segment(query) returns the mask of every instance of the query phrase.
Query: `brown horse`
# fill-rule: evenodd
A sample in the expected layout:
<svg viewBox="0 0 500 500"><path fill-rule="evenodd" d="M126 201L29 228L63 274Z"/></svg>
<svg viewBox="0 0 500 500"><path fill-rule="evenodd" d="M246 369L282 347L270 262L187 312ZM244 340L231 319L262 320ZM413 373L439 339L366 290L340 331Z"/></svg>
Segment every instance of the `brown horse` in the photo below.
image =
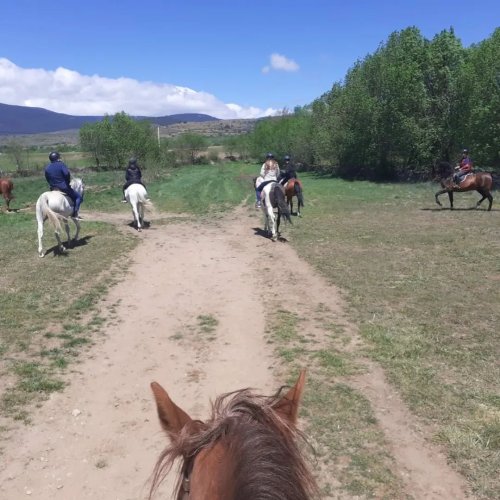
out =
<svg viewBox="0 0 500 500"><path fill-rule="evenodd" d="M11 180L7 178L0 178L0 192L5 200L8 212L9 210L10 212L10 201L15 198L12 194L12 193L14 186Z"/></svg>
<svg viewBox="0 0 500 500"><path fill-rule="evenodd" d="M176 493L177 500L251 500L267 498L295 500L305 500L318 496L318 490L313 477L307 467L295 439L301 435L296 426L297 414L305 380L305 372L302 371L295 385L285 394L272 397L257 396L247 389L219 396L213 404L211 418L205 422L193 420L173 402L163 388L154 381L151 385L157 406L160 422L170 439L170 446L164 450L155 467L150 494L151 499L159 484L163 480L177 458L181 458L182 462Z"/></svg>
<svg viewBox="0 0 500 500"><path fill-rule="evenodd" d="M286 183L285 188L285 194L288 204L290 208L290 212L293 213L293 197L296 196L298 204L297 212L297 216L301 217L300 209L305 206L304 205L303 190L301 182L297 178L292 178Z"/></svg>
<svg viewBox="0 0 500 500"><path fill-rule="evenodd" d="M453 209L453 192L477 191L482 197L476 204L476 209L487 198L489 202L488 211L491 210L493 199L491 192L497 182L493 174L486 172L477 172L466 176L458 186L454 183L453 175L454 171L450 163L446 162L439 162L437 169L437 179L440 183L443 189L439 191L435 194L436 203L440 206L442 206L438 198L441 194L448 193L450 204L450 208Z"/></svg>

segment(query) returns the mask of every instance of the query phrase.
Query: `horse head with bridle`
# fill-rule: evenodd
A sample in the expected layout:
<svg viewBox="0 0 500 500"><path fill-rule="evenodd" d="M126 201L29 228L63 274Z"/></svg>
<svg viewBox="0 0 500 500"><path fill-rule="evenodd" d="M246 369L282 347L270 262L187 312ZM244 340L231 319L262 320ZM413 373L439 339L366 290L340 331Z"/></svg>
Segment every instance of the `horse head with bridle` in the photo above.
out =
<svg viewBox="0 0 500 500"><path fill-rule="evenodd" d="M296 426L298 409L305 381L305 372L302 371L295 385L284 394L279 393L272 397L258 396L248 389L241 390L219 396L213 404L211 418L206 421L194 420L171 400L166 391L156 381L151 384L155 399L160 422L170 439L170 444L162 453L153 472L150 500L177 458L182 461L176 489L176 500L241 500L272 499L305 500L317 496L318 490L314 479L308 468L297 440L303 436Z"/></svg>
<svg viewBox="0 0 500 500"><path fill-rule="evenodd" d="M497 175L486 172L478 172L467 174L460 184L456 184L454 177L454 170L451 164L445 161L440 161L433 169L433 176L441 185L442 189L435 194L436 203L440 206L442 206L438 198L442 194L447 193L450 201L450 208L453 209L453 192L477 191L482 197L476 204L476 209L487 198L489 202L488 211L491 210L493 199L491 192L498 183Z"/></svg>
<svg viewBox="0 0 500 500"><path fill-rule="evenodd" d="M40 257L44 257L42 242L44 221L48 219L53 226L58 244L58 248L61 253L71 247L72 243L77 241L80 229L80 224L78 218L69 217L73 214L74 204L70 197L61 191L55 190L42 193L39 197L36 204L36 217L38 228L38 252ZM71 188L83 197L84 189L84 184L81 178L73 178L70 183ZM70 240L69 218L73 218L72 219L76 227L76 232L74 238ZM62 231L61 221L63 223L67 237L67 241L66 248L62 243L60 235Z"/></svg>
<svg viewBox="0 0 500 500"><path fill-rule="evenodd" d="M10 211L10 201L14 199L14 197L12 194L14 187L12 180L8 178L0 178L0 193L3 197L6 203L7 211Z"/></svg>

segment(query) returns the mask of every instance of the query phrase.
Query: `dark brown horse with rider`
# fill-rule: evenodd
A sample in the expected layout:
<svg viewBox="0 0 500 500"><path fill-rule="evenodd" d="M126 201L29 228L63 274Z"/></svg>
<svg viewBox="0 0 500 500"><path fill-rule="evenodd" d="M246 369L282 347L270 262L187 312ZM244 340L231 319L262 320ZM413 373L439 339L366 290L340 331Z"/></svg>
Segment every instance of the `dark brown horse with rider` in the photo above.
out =
<svg viewBox="0 0 500 500"><path fill-rule="evenodd" d="M477 191L482 197L476 204L476 209L487 198L489 202L488 211L491 210L493 199L491 192L498 183L497 175L486 172L478 172L470 173L463 177L459 184L456 183L454 177L454 170L451 164L442 160L433 170L435 175L433 177L440 182L442 189L435 194L436 203L440 206L442 206L438 198L441 194L448 193L450 204L450 208L453 209L453 192Z"/></svg>

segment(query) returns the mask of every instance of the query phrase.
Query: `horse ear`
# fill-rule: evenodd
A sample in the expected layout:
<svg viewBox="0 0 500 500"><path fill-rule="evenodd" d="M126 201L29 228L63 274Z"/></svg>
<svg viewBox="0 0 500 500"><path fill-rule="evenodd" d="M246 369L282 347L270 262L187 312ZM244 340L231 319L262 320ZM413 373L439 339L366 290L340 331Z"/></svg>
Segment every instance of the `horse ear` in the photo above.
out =
<svg viewBox="0 0 500 500"><path fill-rule="evenodd" d="M274 405L274 409L284 418L294 425L296 424L299 406L301 399L305 383L305 368L300 373L298 379L293 387Z"/></svg>
<svg viewBox="0 0 500 500"><path fill-rule="evenodd" d="M170 398L167 393L160 384L152 381L151 386L156 402L159 419L163 429L168 433L174 435L179 433L185 425L192 422L192 420L189 415L176 405Z"/></svg>

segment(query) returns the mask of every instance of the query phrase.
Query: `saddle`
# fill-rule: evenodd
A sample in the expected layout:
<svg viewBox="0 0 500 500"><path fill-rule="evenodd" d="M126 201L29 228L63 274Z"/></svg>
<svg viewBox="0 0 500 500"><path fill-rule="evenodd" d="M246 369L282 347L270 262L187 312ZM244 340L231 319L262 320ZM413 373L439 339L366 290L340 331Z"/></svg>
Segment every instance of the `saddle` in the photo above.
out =
<svg viewBox="0 0 500 500"><path fill-rule="evenodd" d="M73 201L71 197L66 193L59 188L58 187L57 187L50 188L50 191L53 192L58 192L64 196L68 199L71 205L73 204Z"/></svg>
<svg viewBox="0 0 500 500"><path fill-rule="evenodd" d="M465 175L466 176L461 177L461 178L460 182L453 182L454 186L460 188L465 187L468 183L470 181L474 179L475 175L473 172L470 172Z"/></svg>

